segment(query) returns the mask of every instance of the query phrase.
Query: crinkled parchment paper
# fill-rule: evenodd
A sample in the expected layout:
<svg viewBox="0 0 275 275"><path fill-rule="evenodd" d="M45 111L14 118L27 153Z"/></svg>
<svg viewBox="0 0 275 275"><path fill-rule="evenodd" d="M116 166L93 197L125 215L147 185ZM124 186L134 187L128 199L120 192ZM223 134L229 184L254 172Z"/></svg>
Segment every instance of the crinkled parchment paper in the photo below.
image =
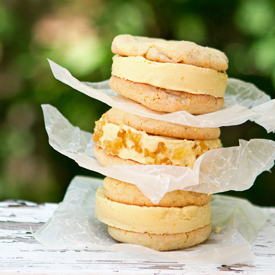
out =
<svg viewBox="0 0 275 275"><path fill-rule="evenodd" d="M115 166L103 167L96 159L93 152L92 134L82 131L78 127L74 127L53 107L49 105L42 105L50 145L56 150L74 160L83 167L113 178L134 184L154 203L158 203L165 193L175 190L182 190L206 193L216 193L231 190L244 190L250 188L257 176L262 172L269 169L273 166L275 157L275 142L268 140L256 139L248 141L240 140L239 146L212 150L204 154L196 160L193 169L183 167L150 165L130 166ZM50 220L38 231L34 235L37 240L49 248L90 248L151 254L174 258L220 264L251 263L253 259L250 243L255 239L260 228L265 224L267 217L262 210L243 200L222 196L214 195L212 201L212 208L213 228L220 226L221 230L218 234L213 231L207 241L200 245L181 251L159 252L143 247L127 244L119 244L110 238L106 230L106 226L94 218L94 195L97 188L102 184L101 180L97 180L90 178L76 177L70 185L63 202L59 206ZM51 68L55 77L61 81L89 96L104 102L110 106L130 112L138 115L185 125L200 127L216 127L240 124L248 120L254 121L264 127L269 131L275 131L275 101L251 84L234 79L229 79L225 99L225 104L222 109L214 113L196 116L183 112L164 114L152 111L134 102L119 95L110 89L108 82L94 83L79 82L65 69L50 61Z"/></svg>
<svg viewBox="0 0 275 275"><path fill-rule="evenodd" d="M199 127L217 127L235 125L241 124L248 120L254 121L265 128L268 132L275 131L275 100L271 100L269 96L252 84L235 79L229 77L225 97L225 103L222 109L212 113L208 114L194 116L184 111L167 114L153 111L137 103L118 94L110 89L108 80L102 82L96 83L81 82L72 76L68 70L49 60L50 65L55 78L77 90L91 97L101 101L112 107L118 108L137 115L170 122L185 125Z"/></svg>
<svg viewBox="0 0 275 275"><path fill-rule="evenodd" d="M232 190L240 191L245 190L251 187L256 177L262 172L269 169L273 166L275 157L275 142L270 140L257 139L253 139L249 141L240 140L240 145L235 147L223 148L210 150L198 158L195 163L193 169L184 167L165 165L148 165L128 166L120 165L104 167L98 162L93 153L93 147L92 134L80 130L78 127L74 127L59 113L57 109L49 105L42 105L46 128L49 138L50 145L56 150L74 160L81 166L85 168L119 180L134 184L154 203L158 203L165 193L175 190L182 190L199 192L204 193L217 193Z"/></svg>
<svg viewBox="0 0 275 275"><path fill-rule="evenodd" d="M97 179L85 177L75 177L68 188L67 192L63 201L59 205L57 209L47 223L36 232L33 236L43 245L52 249L96 249L122 251L137 253L154 254L160 257L198 261L207 263L224 264L230 265L238 263L252 263L254 258L250 245L257 236L259 229L263 227L267 220L268 213L244 200L224 196L214 195L211 202L212 208L212 228L218 227L222 230L217 234L213 229L210 236L204 243L188 249L176 251L164 252L159 252L140 246L128 244L119 244L110 237L107 232L107 226L95 219L95 193L98 187L102 185L102 181Z"/></svg>

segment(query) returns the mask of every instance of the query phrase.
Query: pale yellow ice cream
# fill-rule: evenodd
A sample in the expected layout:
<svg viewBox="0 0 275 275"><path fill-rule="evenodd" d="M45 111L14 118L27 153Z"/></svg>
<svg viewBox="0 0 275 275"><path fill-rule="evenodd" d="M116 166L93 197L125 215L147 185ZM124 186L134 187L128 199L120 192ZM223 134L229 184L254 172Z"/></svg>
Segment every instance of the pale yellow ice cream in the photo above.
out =
<svg viewBox="0 0 275 275"><path fill-rule="evenodd" d="M96 194L95 214L97 219L106 224L111 226L129 231L144 233L165 234L173 234L187 232L203 227L211 223L211 211L210 202L206 205L202 206L171 207L150 207L130 205L125 204L112 201L107 199L104 193L104 187L100 187Z"/></svg>
<svg viewBox="0 0 275 275"><path fill-rule="evenodd" d="M228 77L226 73L217 71L213 69L197 67L192 65L175 63L165 63L150 61L140 56L132 56L124 57L116 55L113 58L112 75L135 82L149 84L154 86L177 91L182 91L197 94L204 94L211 95L215 97L223 97L225 92Z"/></svg>
<svg viewBox="0 0 275 275"><path fill-rule="evenodd" d="M197 158L208 150L220 148L221 147L221 143L219 139L211 140L192 140L172 138L160 136L148 135L146 132L137 130L124 124L118 125L108 122L105 115L96 123L93 140L100 147L108 154L119 156L120 158L133 160L143 164L151 164L162 165L160 164L172 165L188 167L192 168Z"/></svg>

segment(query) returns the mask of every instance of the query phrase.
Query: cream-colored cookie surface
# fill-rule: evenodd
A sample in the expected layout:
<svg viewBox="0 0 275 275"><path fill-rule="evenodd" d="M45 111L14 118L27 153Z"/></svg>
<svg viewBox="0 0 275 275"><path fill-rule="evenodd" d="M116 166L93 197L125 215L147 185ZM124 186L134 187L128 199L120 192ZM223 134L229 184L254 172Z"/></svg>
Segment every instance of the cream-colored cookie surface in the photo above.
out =
<svg viewBox="0 0 275 275"><path fill-rule="evenodd" d="M110 200L122 203L131 205L144 206L167 207L183 207L191 205L200 206L207 205L210 201L213 195L200 193L184 191L180 190L176 190L165 194L158 204L153 204L135 185L125 182L108 177L103 180L105 191L105 196Z"/></svg>
<svg viewBox="0 0 275 275"><path fill-rule="evenodd" d="M108 122L113 123L118 125L123 123L140 131L144 131L149 134L178 138L185 139L210 140L219 138L220 134L220 128L201 128L176 124L168 122L135 115L125 111L114 108L112 108L106 112L106 117Z"/></svg>
<svg viewBox="0 0 275 275"><path fill-rule="evenodd" d="M185 92L179 91L170 90L157 87L148 84L142 83L138 83L118 77L112 75L109 82L111 89L112 89L120 94L137 102L141 104L150 109L161 112L166 112L168 113L181 111L185 111L194 115L210 113L219 110L223 106L224 102L224 97L216 97L209 95L193 94Z"/></svg>
<svg viewBox="0 0 275 275"><path fill-rule="evenodd" d="M211 232L211 224L198 229L188 232L184 233L172 234L160 234L140 233L119 229L114 227L108 226L108 231L111 236L116 240L120 242L135 244L144 246L159 251L165 251L183 249L196 245L203 242L207 239Z"/></svg>
<svg viewBox="0 0 275 275"><path fill-rule="evenodd" d="M125 56L140 56L144 57L148 60L160 62L183 63L205 68L211 68L220 71L225 71L228 67L228 60L225 54L218 50L212 48L200 46L192 42L186 41L172 41L156 38L140 37L128 35L119 35L113 39L112 48L113 53Z"/></svg>
<svg viewBox="0 0 275 275"><path fill-rule="evenodd" d="M187 232L203 227L207 225L211 224L211 208L210 203L203 206L188 206L180 208L176 207L152 207L129 205L109 200L105 195L104 187L100 187L96 193L95 214L97 219L110 226L130 231L143 233L166 234L173 234Z"/></svg>
<svg viewBox="0 0 275 275"><path fill-rule="evenodd" d="M139 83L145 83L156 87L195 94L202 94L211 95L215 97L223 97L225 93L228 78L226 73L220 72L213 69L197 67L192 65L173 63L161 63L148 60L140 56L132 57L115 56L113 58L112 75L128 80Z"/></svg>
<svg viewBox="0 0 275 275"><path fill-rule="evenodd" d="M133 160L143 164L156 165L166 164L167 165L172 165L188 167L192 168L197 158L201 155L209 150L219 148L221 147L221 143L219 139L211 140L195 140L179 139L160 136L150 135L143 131L139 131L129 126L123 124L117 125L109 122L104 114L101 119L96 122L93 138L94 142L108 154L119 156L120 158Z"/></svg>

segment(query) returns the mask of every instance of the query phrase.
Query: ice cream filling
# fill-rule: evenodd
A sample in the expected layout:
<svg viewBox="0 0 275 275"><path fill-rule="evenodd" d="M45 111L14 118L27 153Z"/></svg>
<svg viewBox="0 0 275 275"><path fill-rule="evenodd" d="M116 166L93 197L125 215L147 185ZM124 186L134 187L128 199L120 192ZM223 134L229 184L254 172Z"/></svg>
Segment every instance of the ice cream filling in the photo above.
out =
<svg viewBox="0 0 275 275"><path fill-rule="evenodd" d="M178 91L182 91L197 94L204 94L211 95L215 97L223 97L226 89L227 81L228 77L226 73L217 71L213 69L197 67L189 64L169 63L165 63L150 61L140 56L133 57L133 56L124 57L116 55L113 58L112 75L135 82L149 84L158 87Z"/></svg>
<svg viewBox="0 0 275 275"><path fill-rule="evenodd" d="M150 207L130 205L112 201L107 198L104 193L104 187L100 187L96 194L96 199L95 212L96 218L107 225L126 230L143 233L166 234L172 234L188 232L205 226L211 223L211 208L210 203L203 206L188 206L180 208L176 207Z"/></svg>
<svg viewBox="0 0 275 275"><path fill-rule="evenodd" d="M221 147L221 143L220 139L210 140L191 140L166 137L154 135L150 135L143 131L139 131L122 123L118 125L109 122L104 114L100 120L96 122L96 126L94 132L93 139L96 144L103 149L105 153L117 156L124 159L130 159L143 164L168 165L172 165L188 167L192 168L194 163L199 156L212 149L216 149Z"/></svg>

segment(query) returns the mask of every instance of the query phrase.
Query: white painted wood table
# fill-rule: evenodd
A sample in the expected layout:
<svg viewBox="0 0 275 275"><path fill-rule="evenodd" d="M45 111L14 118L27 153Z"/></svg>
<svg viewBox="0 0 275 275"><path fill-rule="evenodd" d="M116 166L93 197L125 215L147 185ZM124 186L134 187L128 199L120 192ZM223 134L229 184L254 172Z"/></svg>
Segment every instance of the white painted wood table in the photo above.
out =
<svg viewBox="0 0 275 275"><path fill-rule="evenodd" d="M237 265L229 266L191 262L187 262L182 260L164 259L160 261L160 258L153 255L142 255L135 253L118 252L105 250L58 250L48 249L44 247L33 238L32 233L39 229L43 224L52 214L58 204L51 204L37 205L33 203L23 202L18 201L16 202L0 202L0 274L236 274L275 274L275 208L270 209L271 212L270 219L264 228L260 231L258 236L253 245L253 250L255 257L255 262L250 265Z"/></svg>

